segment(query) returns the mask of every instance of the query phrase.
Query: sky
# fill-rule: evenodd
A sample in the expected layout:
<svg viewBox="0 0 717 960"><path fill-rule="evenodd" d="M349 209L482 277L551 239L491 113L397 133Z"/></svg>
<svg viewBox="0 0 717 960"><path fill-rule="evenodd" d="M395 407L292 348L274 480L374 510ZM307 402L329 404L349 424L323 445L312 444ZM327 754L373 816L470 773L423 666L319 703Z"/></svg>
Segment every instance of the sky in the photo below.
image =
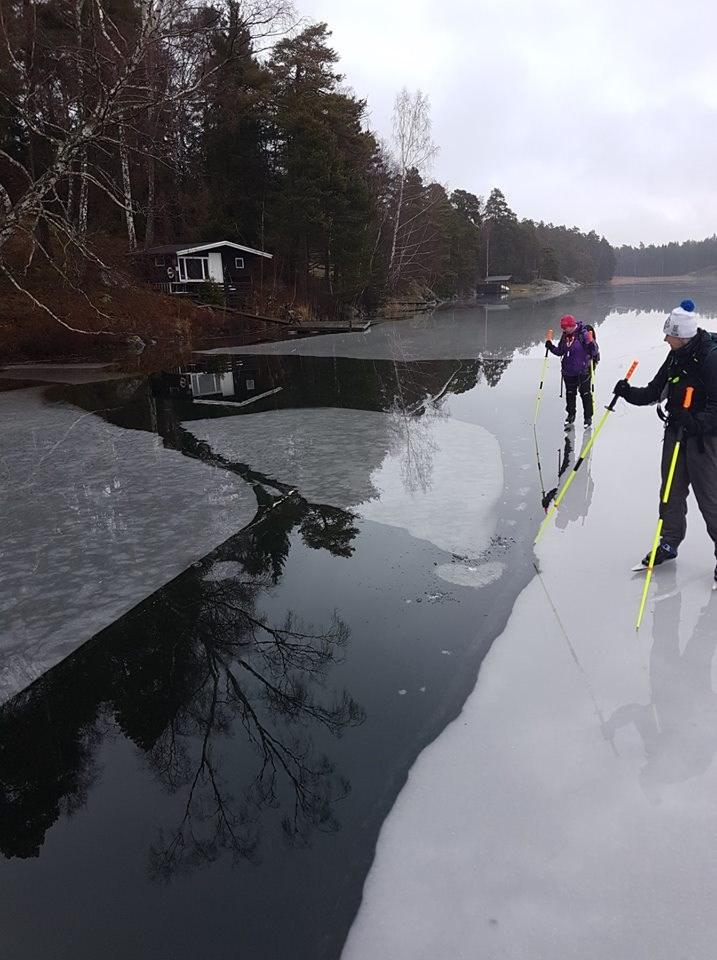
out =
<svg viewBox="0 0 717 960"><path fill-rule="evenodd" d="M717 233L717 39L717 5L708 0L493 0L297 0L302 15L329 23L344 76L357 95L367 99L371 129L389 141L393 100L400 87L423 90L431 100L434 139L441 149L431 175L451 189L462 188L486 197L492 186L500 186L517 216L597 230L613 244L699 239Z"/></svg>

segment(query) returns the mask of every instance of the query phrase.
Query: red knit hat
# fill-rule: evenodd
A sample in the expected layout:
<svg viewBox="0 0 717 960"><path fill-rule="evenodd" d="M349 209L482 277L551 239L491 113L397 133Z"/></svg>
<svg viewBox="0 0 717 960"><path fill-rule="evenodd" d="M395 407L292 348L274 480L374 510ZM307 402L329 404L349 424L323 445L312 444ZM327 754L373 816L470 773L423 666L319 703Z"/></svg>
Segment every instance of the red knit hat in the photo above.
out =
<svg viewBox="0 0 717 960"><path fill-rule="evenodd" d="M560 325L563 330L567 330L575 328L577 325L575 318L571 315L564 315L560 321Z"/></svg>

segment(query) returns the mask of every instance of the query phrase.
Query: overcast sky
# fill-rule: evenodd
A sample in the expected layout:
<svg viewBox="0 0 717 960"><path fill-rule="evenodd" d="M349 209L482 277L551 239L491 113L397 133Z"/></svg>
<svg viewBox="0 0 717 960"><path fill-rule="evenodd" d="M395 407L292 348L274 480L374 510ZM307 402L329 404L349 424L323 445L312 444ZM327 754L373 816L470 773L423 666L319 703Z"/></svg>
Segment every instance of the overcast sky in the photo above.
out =
<svg viewBox="0 0 717 960"><path fill-rule="evenodd" d="M717 2L710 0L296 0L302 12L313 19L328 21L348 84L368 102L372 128L385 138L390 135L392 102L399 87L420 88L431 97L434 137L441 150L432 175L450 188L460 187L485 196L492 186L500 186L518 216L595 229L615 244L700 239L717 231Z"/></svg>

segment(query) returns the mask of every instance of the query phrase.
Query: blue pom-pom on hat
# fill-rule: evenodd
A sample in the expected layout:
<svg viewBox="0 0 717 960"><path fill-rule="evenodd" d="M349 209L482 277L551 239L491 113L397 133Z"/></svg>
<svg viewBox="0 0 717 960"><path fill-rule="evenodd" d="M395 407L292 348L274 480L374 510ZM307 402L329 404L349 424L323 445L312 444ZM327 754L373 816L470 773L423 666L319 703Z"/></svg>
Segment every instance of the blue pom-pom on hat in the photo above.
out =
<svg viewBox="0 0 717 960"><path fill-rule="evenodd" d="M687 312L692 312L695 310L695 306L694 302L690 299L683 299L680 304L680 307Z"/></svg>

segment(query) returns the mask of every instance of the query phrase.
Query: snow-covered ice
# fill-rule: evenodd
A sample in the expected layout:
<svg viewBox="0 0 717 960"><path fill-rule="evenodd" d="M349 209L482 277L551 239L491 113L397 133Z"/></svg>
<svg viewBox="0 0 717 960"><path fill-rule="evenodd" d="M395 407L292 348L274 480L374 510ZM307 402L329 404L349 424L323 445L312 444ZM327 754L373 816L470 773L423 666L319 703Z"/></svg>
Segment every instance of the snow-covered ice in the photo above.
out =
<svg viewBox="0 0 717 960"><path fill-rule="evenodd" d="M585 523L550 527L536 550L541 571L519 597L504 633L494 644L460 716L421 755L382 830L360 910L345 946L342 960L453 960L497 957L596 960L713 960L717 944L714 898L717 773L717 697L714 692L714 655L717 644L717 596L710 590L714 560L701 516L691 501L687 538L675 566L658 569L640 634L634 628L643 579L629 570L649 548L656 520L661 428L653 410L619 404L597 442L590 467L594 488ZM633 354L642 361L634 381L645 384L662 360L661 317L612 318L601 327L600 393L607 401L612 384L623 375Z"/></svg>
<svg viewBox="0 0 717 960"><path fill-rule="evenodd" d="M159 437L110 425L99 417L64 404L45 403L40 387L0 394L0 666L0 703L15 693L251 520L257 507L252 490L233 474L196 462L163 447Z"/></svg>
<svg viewBox="0 0 717 960"><path fill-rule="evenodd" d="M335 408L268 411L247 417L187 422L186 427L226 458L250 463L258 471L295 486L306 499L353 511L364 518L406 530L414 537L426 540L446 551L474 556L486 548L495 529L495 507L503 487L502 460L496 437L480 426L438 416L428 416L418 419L395 412L386 413Z"/></svg>

